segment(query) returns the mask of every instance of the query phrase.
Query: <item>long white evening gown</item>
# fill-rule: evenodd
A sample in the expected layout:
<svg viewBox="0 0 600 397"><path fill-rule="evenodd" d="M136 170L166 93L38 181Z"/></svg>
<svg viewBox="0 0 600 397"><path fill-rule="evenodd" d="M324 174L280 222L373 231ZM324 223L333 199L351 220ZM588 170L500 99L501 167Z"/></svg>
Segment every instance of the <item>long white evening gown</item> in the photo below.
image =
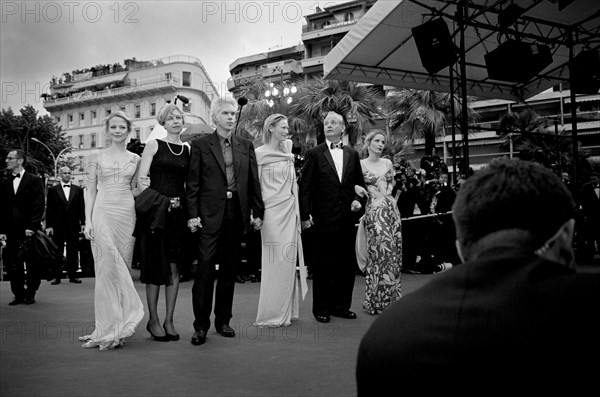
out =
<svg viewBox="0 0 600 397"><path fill-rule="evenodd" d="M139 156L132 153L127 161L121 163L106 159L101 153L97 171L98 190L92 214L94 240L91 242L95 267L95 290L94 297L95 319L95 329L91 334L78 338L87 342L82 346L86 348L98 347L102 350L112 349L123 345L123 339L133 334L144 316L143 305L133 283L130 272L133 256L135 239L132 235L135 224L134 198L131 189L131 182L139 162Z"/></svg>

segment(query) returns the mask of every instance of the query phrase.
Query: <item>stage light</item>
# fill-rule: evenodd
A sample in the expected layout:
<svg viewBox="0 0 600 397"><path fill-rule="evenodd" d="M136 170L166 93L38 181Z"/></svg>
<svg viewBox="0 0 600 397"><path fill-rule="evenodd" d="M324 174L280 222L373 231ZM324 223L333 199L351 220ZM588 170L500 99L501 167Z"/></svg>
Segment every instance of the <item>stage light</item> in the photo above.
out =
<svg viewBox="0 0 600 397"><path fill-rule="evenodd" d="M576 56L573 59L572 63L569 68L570 71L571 83L570 89L577 94L584 94L593 95L598 93L600 89L600 51L588 49L582 51Z"/></svg>
<svg viewBox="0 0 600 397"><path fill-rule="evenodd" d="M488 76L490 79L510 82L525 83L538 74L552 63L552 56L549 46L523 42L511 39L504 42L494 50L484 55Z"/></svg>
<svg viewBox="0 0 600 397"><path fill-rule="evenodd" d="M457 60L457 55L456 49L451 37L447 26L442 18L437 18L411 29L419 54L423 67L427 70L429 74L434 74L442 69L451 65Z"/></svg>

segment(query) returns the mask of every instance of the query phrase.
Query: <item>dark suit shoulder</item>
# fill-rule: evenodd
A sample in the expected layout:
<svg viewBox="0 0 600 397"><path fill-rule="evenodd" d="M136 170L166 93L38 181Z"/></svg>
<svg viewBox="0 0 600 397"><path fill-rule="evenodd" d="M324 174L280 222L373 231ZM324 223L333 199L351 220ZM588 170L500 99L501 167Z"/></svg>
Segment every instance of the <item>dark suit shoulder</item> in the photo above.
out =
<svg viewBox="0 0 600 397"><path fill-rule="evenodd" d="M307 156L313 156L318 154L319 153L323 152L324 149L326 149L326 145L325 144L321 144L307 150L306 155Z"/></svg>
<svg viewBox="0 0 600 397"><path fill-rule="evenodd" d="M35 174L31 173L27 171L26 170L23 174L23 178L31 178L33 180L40 180L43 179L39 176Z"/></svg>

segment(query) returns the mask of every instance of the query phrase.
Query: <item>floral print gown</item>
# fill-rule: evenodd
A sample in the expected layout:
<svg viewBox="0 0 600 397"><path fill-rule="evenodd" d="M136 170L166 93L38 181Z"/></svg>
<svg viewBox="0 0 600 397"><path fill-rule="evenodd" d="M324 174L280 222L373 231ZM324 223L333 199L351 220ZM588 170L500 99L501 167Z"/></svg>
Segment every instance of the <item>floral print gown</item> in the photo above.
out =
<svg viewBox="0 0 600 397"><path fill-rule="evenodd" d="M382 311L401 297L401 285L402 243L400 214L396 202L391 194L393 188L394 172L390 161L385 173L378 175L371 171L363 165L363 176L369 195L365 210L364 222L367 239L367 253L365 298L363 304L363 308L372 315Z"/></svg>

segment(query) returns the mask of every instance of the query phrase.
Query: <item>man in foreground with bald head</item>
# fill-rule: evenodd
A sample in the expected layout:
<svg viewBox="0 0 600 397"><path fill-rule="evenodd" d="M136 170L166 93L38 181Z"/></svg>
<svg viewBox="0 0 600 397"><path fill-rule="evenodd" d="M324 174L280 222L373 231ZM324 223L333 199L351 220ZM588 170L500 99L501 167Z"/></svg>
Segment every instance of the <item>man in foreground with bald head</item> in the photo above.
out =
<svg viewBox="0 0 600 397"><path fill-rule="evenodd" d="M430 282L393 305L376 320L363 338L359 349L357 371L358 396L376 395L386 387L381 379L399 379L399 390L428 395L432 392L457 393L464 395L526 392L559 394L563 391L575 396L580 391L597 389L597 362L600 358L600 274L577 274L573 268L574 200L563 182L549 170L530 162L504 159L495 161L469 179L459 192L452 209L457 235L457 247L464 264L434 276Z"/></svg>

